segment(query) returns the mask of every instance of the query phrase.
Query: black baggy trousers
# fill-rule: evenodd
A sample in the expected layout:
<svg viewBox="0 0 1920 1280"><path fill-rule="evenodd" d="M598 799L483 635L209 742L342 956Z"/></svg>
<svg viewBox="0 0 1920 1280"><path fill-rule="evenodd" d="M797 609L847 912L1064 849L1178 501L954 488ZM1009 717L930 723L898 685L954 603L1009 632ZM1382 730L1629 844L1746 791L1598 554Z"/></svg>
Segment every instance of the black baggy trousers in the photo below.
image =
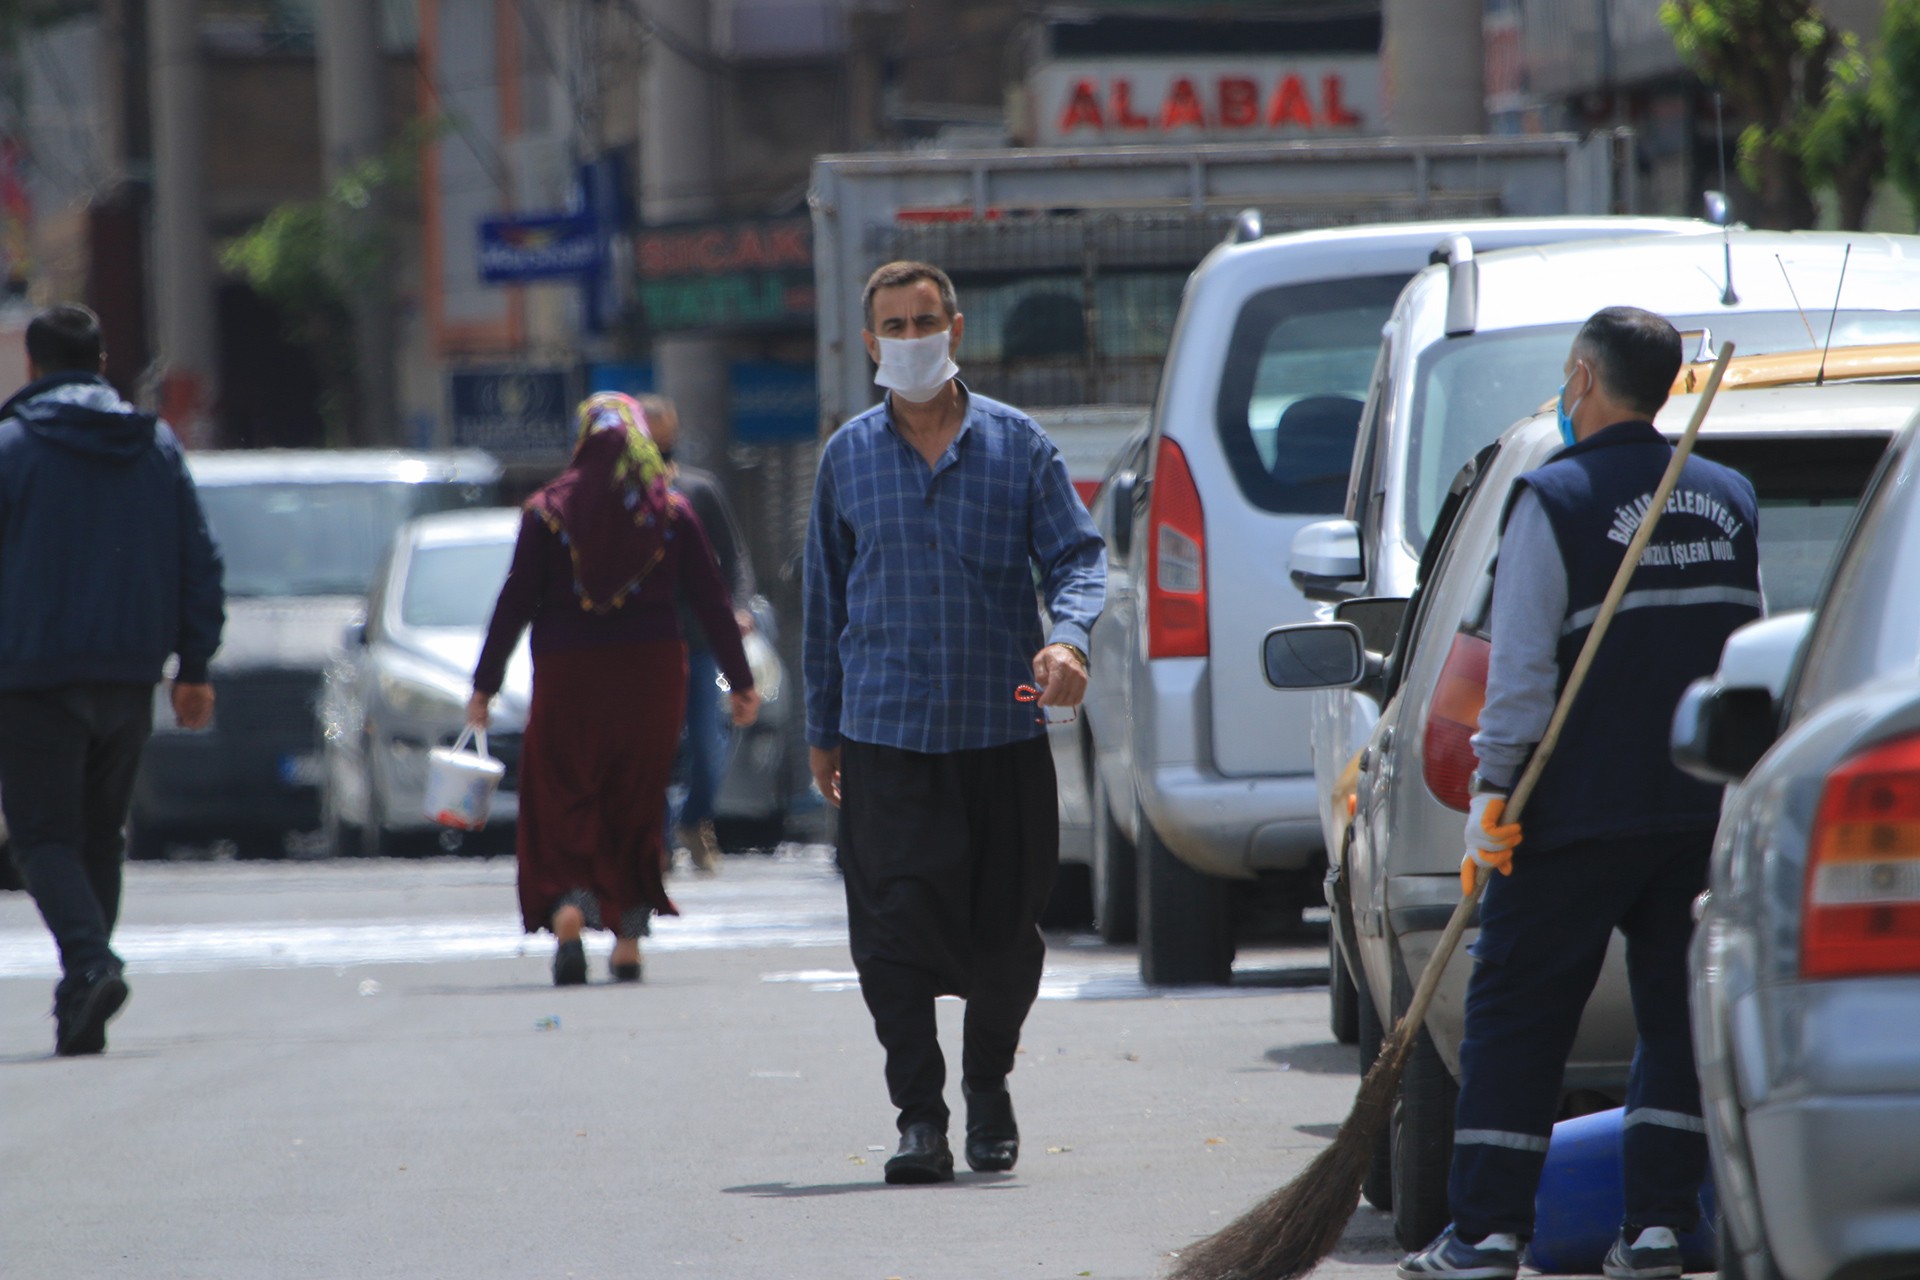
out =
<svg viewBox="0 0 1920 1280"><path fill-rule="evenodd" d="M1059 838L1056 781L1048 741L1043 737L985 749L930 754L849 741L842 746L839 850L846 890L852 955L886 1060L886 1078L901 1130L923 1120L945 1130L950 1116L944 1098L945 1064L937 1039L934 1000L943 993L965 997L962 1070L965 1085L977 1093L998 1091L1014 1064L1021 1028L1037 994L1046 950L1037 922L1057 874Z"/></svg>
<svg viewBox="0 0 1920 1280"><path fill-rule="evenodd" d="M1496 1231L1531 1237L1538 1188L1560 1099L1564 1068L1616 927L1625 937L1629 986L1638 1041L1628 1077L1622 1139L1625 1225L1666 1226L1681 1234L1695 1226L1708 1153L1690 1032L1687 952L1692 932L1691 905L1706 883L1711 830L1588 841L1528 856L1524 842L1515 853L1512 876L1494 876L1482 901L1468 992L1450 1186L1451 1208L1458 1233L1471 1241Z"/></svg>
<svg viewBox="0 0 1920 1280"><path fill-rule="evenodd" d="M120 966L109 945L121 897L123 836L141 752L151 728L153 685L127 683L83 683L47 689L0 691L0 799L9 829L13 861L57 944L64 976L55 998L76 987L86 974Z"/></svg>

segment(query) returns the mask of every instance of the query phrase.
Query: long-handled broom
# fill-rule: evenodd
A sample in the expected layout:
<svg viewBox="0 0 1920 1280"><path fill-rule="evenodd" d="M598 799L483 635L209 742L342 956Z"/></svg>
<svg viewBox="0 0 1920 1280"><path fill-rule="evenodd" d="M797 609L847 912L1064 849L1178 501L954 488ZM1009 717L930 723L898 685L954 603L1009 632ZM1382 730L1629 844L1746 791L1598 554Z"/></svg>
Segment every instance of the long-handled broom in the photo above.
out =
<svg viewBox="0 0 1920 1280"><path fill-rule="evenodd" d="M1379 1134L1387 1120L1416 1037L1448 963L1474 912L1487 880L1484 874L1456 907L1423 972L1406 1011L1383 1044L1375 1062L1359 1086L1353 1108L1332 1142L1296 1177L1225 1228L1183 1252L1170 1280L1294 1280L1312 1270L1336 1245L1357 1204ZM1541 740L1505 808L1503 822L1517 822L1552 751L1593 660L1690 453L1735 348L1729 342L1722 347L1689 422L1596 617Z"/></svg>

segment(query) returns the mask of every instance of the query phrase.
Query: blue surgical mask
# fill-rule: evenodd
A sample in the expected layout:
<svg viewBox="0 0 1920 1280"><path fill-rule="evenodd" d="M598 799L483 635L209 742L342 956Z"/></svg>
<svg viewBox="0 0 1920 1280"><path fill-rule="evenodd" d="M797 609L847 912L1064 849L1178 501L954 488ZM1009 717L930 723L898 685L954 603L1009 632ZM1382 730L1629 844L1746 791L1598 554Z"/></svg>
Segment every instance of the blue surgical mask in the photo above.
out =
<svg viewBox="0 0 1920 1280"><path fill-rule="evenodd" d="M1557 405L1558 426L1566 448L1573 446L1577 441L1571 408L1577 407L1579 400L1575 401L1574 406L1568 406L1566 398L1566 383L1562 382Z"/></svg>

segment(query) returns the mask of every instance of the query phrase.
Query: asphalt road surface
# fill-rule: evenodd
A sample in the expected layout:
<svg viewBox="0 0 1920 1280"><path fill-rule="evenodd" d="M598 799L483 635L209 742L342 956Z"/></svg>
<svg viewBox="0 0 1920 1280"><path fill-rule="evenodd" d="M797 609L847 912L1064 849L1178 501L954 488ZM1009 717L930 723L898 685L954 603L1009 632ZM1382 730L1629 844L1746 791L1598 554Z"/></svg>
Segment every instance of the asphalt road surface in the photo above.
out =
<svg viewBox="0 0 1920 1280"><path fill-rule="evenodd" d="M1327 1033L1324 942L1242 953L1232 988L1161 994L1138 984L1134 952L1058 935L1012 1082L1024 1142L1017 1170L929 1188L885 1187L880 1168L895 1139L877 1045L847 957L840 885L825 849L791 846L778 857L730 857L715 879L673 878L682 917L658 922L641 987L606 983L606 937L589 940L593 985L557 991L550 983L551 939L520 934L508 860L135 864L117 939L133 994L101 1059L51 1057L54 950L25 894L0 893L0 1275L10 1280L98 1277L662 1277L887 1280L1162 1276L1173 1255L1297 1172L1330 1138L1353 1098L1355 1053ZM1363 1206L1323 1276L1385 1276L1396 1258L1385 1219ZM960 1003L940 1003L956 1144L963 1133L957 1073Z"/></svg>

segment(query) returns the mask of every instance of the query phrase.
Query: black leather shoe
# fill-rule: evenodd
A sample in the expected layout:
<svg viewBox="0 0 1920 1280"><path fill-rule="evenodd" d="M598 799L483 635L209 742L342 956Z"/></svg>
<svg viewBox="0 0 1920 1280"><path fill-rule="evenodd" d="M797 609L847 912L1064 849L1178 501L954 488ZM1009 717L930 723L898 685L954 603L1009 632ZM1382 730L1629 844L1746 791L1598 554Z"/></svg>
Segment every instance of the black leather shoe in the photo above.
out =
<svg viewBox="0 0 1920 1280"><path fill-rule="evenodd" d="M102 1053L106 1048L105 1025L123 1006L129 994L128 986L119 972L112 970L90 972L84 976L82 988L66 1002L67 1008L57 1011L56 1052L57 1056L82 1056Z"/></svg>
<svg viewBox="0 0 1920 1280"><path fill-rule="evenodd" d="M1011 1170L1017 1161L1019 1148L1019 1135L1009 1093L1003 1088L997 1091L977 1092L963 1083L963 1092L967 1105L967 1133L964 1152L968 1166L976 1172L1002 1172Z"/></svg>
<svg viewBox="0 0 1920 1280"><path fill-rule="evenodd" d="M641 983L643 976L643 967L641 962L636 961L629 963L610 963L610 976L615 983Z"/></svg>
<svg viewBox="0 0 1920 1280"><path fill-rule="evenodd" d="M582 985L588 983L588 966L582 941L577 939L572 941L563 941L558 944L553 963L553 980L555 986Z"/></svg>
<svg viewBox="0 0 1920 1280"><path fill-rule="evenodd" d="M953 1181L954 1175L952 1154L945 1134L930 1122L917 1122L909 1125L901 1136L896 1154L887 1161L885 1167L885 1181L890 1184L928 1184Z"/></svg>

